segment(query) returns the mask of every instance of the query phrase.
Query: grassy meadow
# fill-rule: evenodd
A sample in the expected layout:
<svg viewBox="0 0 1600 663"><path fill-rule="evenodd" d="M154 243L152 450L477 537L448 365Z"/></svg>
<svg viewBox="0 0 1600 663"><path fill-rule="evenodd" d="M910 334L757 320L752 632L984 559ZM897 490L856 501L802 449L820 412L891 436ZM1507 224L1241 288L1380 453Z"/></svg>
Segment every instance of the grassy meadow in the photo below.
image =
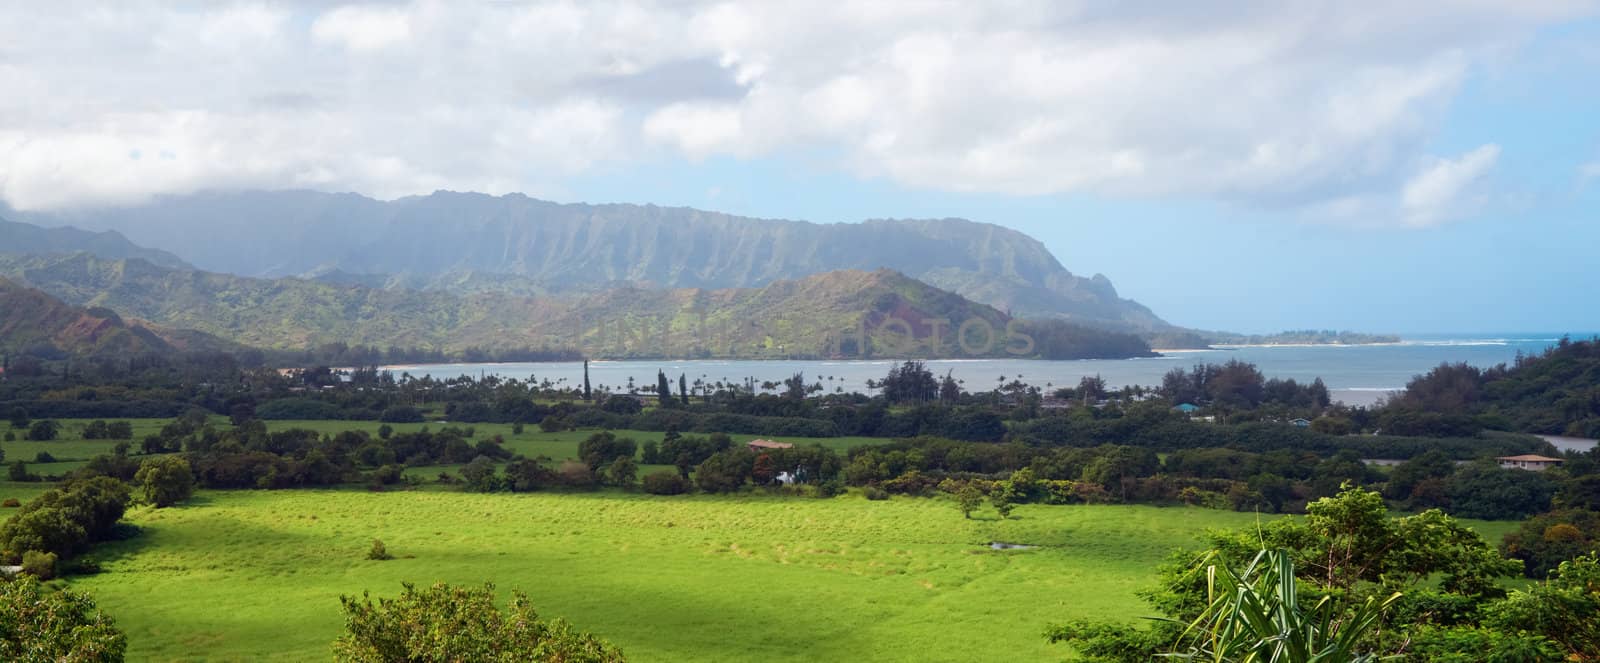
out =
<svg viewBox="0 0 1600 663"><path fill-rule="evenodd" d="M830 500L777 497L659 497L621 493L487 495L429 492L298 491L206 492L189 505L167 510L135 509L128 519L143 529L141 537L96 548L104 573L72 579L71 585L90 592L129 634L131 659L302 660L324 657L341 627L340 594L394 595L402 582L493 583L528 592L539 609L609 638L639 661L854 660L1041 660L1065 654L1039 637L1047 622L1068 617L1136 618L1147 613L1132 592L1150 582L1153 568L1171 547L1188 543L1205 527L1247 526L1254 515L1197 509L1136 506L1021 506L1011 520L963 519L949 500L904 498L875 503L851 494ZM372 538L381 538L399 559L377 563L363 559ZM996 540L1040 545L1039 549L998 552L985 546Z"/></svg>
<svg viewBox="0 0 1600 663"><path fill-rule="evenodd" d="M660 497L612 490L591 493L469 494L430 483L415 491L371 492L355 487L323 490L204 491L188 504L170 509L132 508L125 519L142 529L134 539L97 546L90 554L104 572L64 581L91 594L129 635L129 660L323 660L342 626L339 595L397 595L403 582L496 583L503 599L512 588L526 591L543 614L562 617L619 645L636 661L860 660L895 661L1058 660L1067 653L1039 636L1050 622L1076 617L1134 620L1150 613L1136 597L1170 549L1190 545L1207 528L1249 526L1256 515L1185 507L1023 505L1005 522L986 509L974 520L963 519L951 500L915 498L869 501L854 493L827 500L762 494ZM58 462L28 465L31 472L57 476L114 447L115 441L81 439L82 422L70 421L59 441L4 443L6 458L28 460L45 450ZM512 434L510 425L479 424L477 438L501 434L512 451L560 460L574 457L587 431ZM377 430L376 422L278 422L271 429ZM52 485L48 483L0 482L0 498L28 500ZM382 539L396 559L380 562L363 559L373 539ZM1495 542L1516 523L1471 523ZM835 448L882 442L868 437L817 440ZM993 551L991 540L1036 545L1034 550ZM164 420L135 421L136 439L159 429ZM643 444L661 433L616 431ZM412 468L428 477L450 467Z"/></svg>

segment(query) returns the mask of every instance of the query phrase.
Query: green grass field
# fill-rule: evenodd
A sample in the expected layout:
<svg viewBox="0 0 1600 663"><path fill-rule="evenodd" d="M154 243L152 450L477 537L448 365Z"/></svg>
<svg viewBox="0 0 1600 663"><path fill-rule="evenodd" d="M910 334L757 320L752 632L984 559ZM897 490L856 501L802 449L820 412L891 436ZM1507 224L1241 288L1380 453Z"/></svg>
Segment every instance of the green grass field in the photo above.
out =
<svg viewBox="0 0 1600 663"><path fill-rule="evenodd" d="M1249 526L1257 516L1191 507L1021 505L1011 520L963 519L950 500L906 498L874 503L854 494L828 500L763 495L658 497L620 492L480 495L447 491L431 484L421 491L373 493L360 490L210 491L173 510L135 507L126 518L143 529L139 538L98 546L91 554L105 572L66 581L92 595L129 635L131 660L300 660L325 658L342 624L338 596L366 591L392 597L404 582L494 583L502 590L523 589L545 615L561 616L618 644L637 661L858 660L892 661L1056 660L1067 653L1039 637L1046 624L1075 616L1132 620L1150 613L1133 594L1153 581L1155 567L1174 547L1187 546L1206 528ZM29 466L33 472L59 473L113 447L114 441L82 441L71 424L59 442L5 444L10 459L49 450L60 462ZM515 452L570 459L590 431L511 434L510 426L476 425L479 439L501 433ZM325 432L378 427L374 422L271 422L271 428L308 427ZM29 500L51 484L0 482L0 496ZM399 559L378 563L363 559L373 537L382 539ZM1494 542L1516 523L1470 523ZM1041 546L1025 551L991 551L985 545L996 540ZM825 441L836 448L882 441L856 438ZM661 433L618 431L643 443ZM137 424L140 437L165 422L149 421ZM430 477L443 468L413 468Z"/></svg>
<svg viewBox="0 0 1600 663"><path fill-rule="evenodd" d="M74 579L71 585L90 592L130 635L130 659L295 660L322 658L342 625L337 596L365 591L393 596L404 582L496 583L498 587L525 589L545 614L562 616L621 645L635 661L855 660L1041 660L1065 655L1039 637L1048 622L1069 617L1134 618L1147 613L1132 593L1152 580L1154 567L1171 547L1190 544L1202 528L1247 526L1255 516L1202 509L1131 506L1022 506L1011 520L963 519L948 500L907 498L873 503L852 495L829 500L773 497L655 497L622 493L486 495L444 492L206 492L191 505L165 510L137 509L128 517L144 535L95 549L105 573ZM372 538L382 538L399 560L373 563L362 558ZM1041 545L1036 550L996 552L985 547L993 539Z"/></svg>

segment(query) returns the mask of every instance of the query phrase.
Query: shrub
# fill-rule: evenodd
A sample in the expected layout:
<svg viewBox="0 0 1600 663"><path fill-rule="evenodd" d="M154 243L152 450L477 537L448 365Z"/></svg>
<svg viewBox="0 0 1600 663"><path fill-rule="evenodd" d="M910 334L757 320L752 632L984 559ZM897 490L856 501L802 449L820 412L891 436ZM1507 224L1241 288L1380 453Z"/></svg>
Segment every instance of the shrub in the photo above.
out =
<svg viewBox="0 0 1600 663"><path fill-rule="evenodd" d="M556 473L557 479L562 485L570 488L587 489L595 488L596 478L595 473L584 463L570 460L562 462Z"/></svg>
<svg viewBox="0 0 1600 663"><path fill-rule="evenodd" d="M341 411L336 405L315 399L297 397L276 399L265 403L256 409L255 417L264 420L319 420L344 418Z"/></svg>
<svg viewBox="0 0 1600 663"><path fill-rule="evenodd" d="M845 488L843 483L837 479L833 479L816 484L814 489L816 497L825 499L835 497L845 492Z"/></svg>
<svg viewBox="0 0 1600 663"><path fill-rule="evenodd" d="M404 473L402 466L391 464L387 464L380 467L371 473L371 479L374 484L383 485L391 485L401 482Z"/></svg>
<svg viewBox="0 0 1600 663"><path fill-rule="evenodd" d="M31 550L23 553L21 562L22 572L26 573L42 580L48 580L55 577L58 557L55 553Z"/></svg>
<svg viewBox="0 0 1600 663"><path fill-rule="evenodd" d="M541 620L524 594L515 591L504 613L497 607L492 584L476 588L453 587L442 583L420 590L408 583L399 598L374 601L369 597L340 597L345 613L346 630L333 645L335 661L563 661L597 663L621 663L624 659L620 651L597 637L578 631L564 620Z"/></svg>
<svg viewBox="0 0 1600 663"><path fill-rule="evenodd" d="M133 437L133 430L131 422L125 421L116 421L108 424L106 430L108 439L121 440L131 440Z"/></svg>
<svg viewBox="0 0 1600 663"><path fill-rule="evenodd" d="M624 395L613 395L606 398L600 405L600 409L609 413L626 415L637 414L643 410L642 405L639 400L633 397Z"/></svg>
<svg viewBox="0 0 1600 663"><path fill-rule="evenodd" d="M519 421L514 424L512 428L513 435L521 435L524 431L524 424Z"/></svg>
<svg viewBox="0 0 1600 663"><path fill-rule="evenodd" d="M29 428L27 434L27 439L33 441L50 441L56 439L60 431L60 427L59 423L53 420L39 420L33 422Z"/></svg>
<svg viewBox="0 0 1600 663"><path fill-rule="evenodd" d="M397 406L392 406L384 410L380 416L380 421L387 423L419 423L425 420L420 410L411 406L399 405Z"/></svg>
<svg viewBox="0 0 1600 663"><path fill-rule="evenodd" d="M371 546L366 555L366 560L381 561L393 559L392 555L387 552L385 544L381 540L373 539Z"/></svg>
<svg viewBox="0 0 1600 663"><path fill-rule="evenodd" d="M4 434L4 441L9 442L15 441L16 439L15 433L9 431Z"/></svg>
<svg viewBox="0 0 1600 663"><path fill-rule="evenodd" d="M890 494L881 488L874 486L869 486L863 489L863 494L866 499L874 501L881 501L890 499Z"/></svg>
<svg viewBox="0 0 1600 663"><path fill-rule="evenodd" d="M646 475L643 480L643 488L645 492L658 495L676 495L688 492L690 484L675 471L663 470Z"/></svg>
<svg viewBox="0 0 1600 663"><path fill-rule="evenodd" d="M393 427L388 424L382 424L378 429L378 435L380 439L387 440L391 437L394 431Z"/></svg>
<svg viewBox="0 0 1600 663"><path fill-rule="evenodd" d="M36 454L34 461L36 463L51 463L55 462L55 458L49 453L45 451L41 451Z"/></svg>
<svg viewBox="0 0 1600 663"><path fill-rule="evenodd" d="M544 432L558 432L573 429L573 421L569 418L552 414L545 417L540 421L539 428Z"/></svg>
<svg viewBox="0 0 1600 663"><path fill-rule="evenodd" d="M19 661L121 661L126 647L126 638L88 596L69 590L45 591L36 578L24 577L10 582L0 583L0 624L6 624L6 637L0 639L0 660Z"/></svg>
<svg viewBox="0 0 1600 663"><path fill-rule="evenodd" d="M0 503L0 507L11 508L21 507L20 501L16 498L8 498L1 502Z"/></svg>

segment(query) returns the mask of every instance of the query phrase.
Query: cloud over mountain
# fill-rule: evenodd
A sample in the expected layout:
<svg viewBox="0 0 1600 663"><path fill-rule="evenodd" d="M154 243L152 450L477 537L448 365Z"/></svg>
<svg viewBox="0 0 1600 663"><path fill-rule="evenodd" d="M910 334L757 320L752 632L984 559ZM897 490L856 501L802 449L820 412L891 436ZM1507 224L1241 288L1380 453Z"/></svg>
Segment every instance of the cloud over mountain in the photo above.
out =
<svg viewBox="0 0 1600 663"><path fill-rule="evenodd" d="M1458 216L1465 208L1436 197L1484 176L1494 156L1431 153L1428 126L1444 114L1464 80L1538 29L1585 10L1585 5L1560 2L1307 3L1126 7L1054 2L983 3L885 2L842 4L823 11L808 3L449 3L423 2L328 7L313 3L0 7L0 196L20 209L122 203L209 188L310 187L392 197L444 188L551 195L569 179L617 164L663 159L766 158L824 154L834 169L926 189L1014 194L1081 192L1134 197L1196 197L1269 208L1334 210L1353 207L1396 224L1427 225Z"/></svg>

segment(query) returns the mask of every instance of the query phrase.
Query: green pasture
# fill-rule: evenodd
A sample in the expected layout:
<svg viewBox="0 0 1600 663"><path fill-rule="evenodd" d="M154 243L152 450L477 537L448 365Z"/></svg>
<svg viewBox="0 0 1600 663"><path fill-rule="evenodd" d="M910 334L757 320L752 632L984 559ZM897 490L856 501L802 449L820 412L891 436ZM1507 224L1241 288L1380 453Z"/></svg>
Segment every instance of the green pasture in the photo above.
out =
<svg viewBox="0 0 1600 663"><path fill-rule="evenodd" d="M395 595L403 582L495 583L503 591L522 588L545 614L562 616L617 643L639 661L984 660L1047 660L1065 654L1039 637L1048 622L1073 617L1134 619L1147 613L1133 593L1153 580L1153 568L1173 546L1188 545L1205 527L1238 527L1254 522L1254 515L1200 509L1135 506L1021 506L1010 520L964 519L949 500L906 498L874 503L853 495L828 500L780 497L659 497L620 493L483 495L448 492L301 491L204 492L193 504L166 510L136 509L128 519L143 529L141 537L96 548L104 573L72 579L72 586L89 591L128 633L131 659L304 660L322 658L341 626L339 594ZM396 560L375 563L362 558L373 537L384 540ZM995 540L1040 545L1034 550L996 552L986 546Z"/></svg>

